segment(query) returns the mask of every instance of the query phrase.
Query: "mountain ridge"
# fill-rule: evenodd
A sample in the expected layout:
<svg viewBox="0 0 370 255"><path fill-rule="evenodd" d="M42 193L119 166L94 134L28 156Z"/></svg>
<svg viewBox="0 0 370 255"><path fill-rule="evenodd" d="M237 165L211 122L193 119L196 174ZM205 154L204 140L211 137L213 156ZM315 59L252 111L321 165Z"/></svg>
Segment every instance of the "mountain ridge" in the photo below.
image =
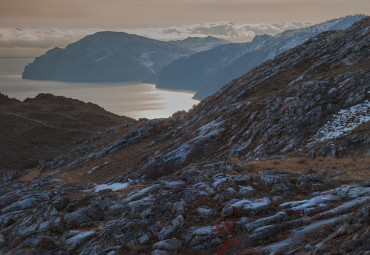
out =
<svg viewBox="0 0 370 255"><path fill-rule="evenodd" d="M49 160L57 156L62 153L66 153L78 144L89 138L90 136L95 135L105 130L109 127L117 125L125 125L136 120L126 117L121 117L106 111L102 108L92 103L85 103L80 101L59 96L54 96L50 94L40 94L33 98L28 98L22 101L9 97L0 93L0 114L2 121L0 126L1 132L0 139L1 143L0 150L0 172L2 173L7 170L17 170L21 171L37 166L41 160Z"/></svg>
<svg viewBox="0 0 370 255"><path fill-rule="evenodd" d="M181 47L186 48L195 52L198 52L208 50L224 44L230 43L229 41L215 37L211 36L206 36L208 37L189 37L185 39L181 40L174 40L168 41L171 43Z"/></svg>
<svg viewBox="0 0 370 255"><path fill-rule="evenodd" d="M233 49L233 56L229 53L222 55L225 50L220 46L208 51L208 55L203 57L207 52L197 53L186 58L173 62L156 75L156 85L160 88L172 88L189 89L197 92L194 97L200 100L214 93L227 83L249 71L253 68L267 60L271 59L286 50L302 43L320 32L333 29L346 28L355 22L364 17L364 15L357 15L332 20L305 28L296 30L288 30L272 37L268 36L264 36L256 37L255 40L259 39L261 43L253 43L235 44L235 49ZM233 48L234 43L227 46Z"/></svg>
<svg viewBox="0 0 370 255"><path fill-rule="evenodd" d="M359 15L355 16L349 16L342 18L332 20L302 29L285 31L280 34L276 35L272 40L261 47L257 51L257 56L249 55L244 55L218 73L213 77L201 88L199 90L195 96L196 99L201 99L210 94L211 91L215 92L225 84L235 78L249 71L254 67L270 59L272 59L279 54L302 43L318 33L328 30L344 30L360 19L366 17L363 15ZM275 37L279 40L280 36L288 38L280 43L274 41ZM294 38L296 33L301 38ZM245 68L240 69L241 66L245 66ZM212 87L211 90L207 92L206 91ZM267 44L271 42L271 46ZM266 50L262 48L266 46ZM250 62L253 62L252 66Z"/></svg>
<svg viewBox="0 0 370 255"><path fill-rule="evenodd" d="M42 56L35 58L34 62L26 66L21 78L28 79L53 80L81 82L100 82L104 81L108 82L121 81L139 81L156 72L171 62L175 59L192 54L192 51L178 47L172 44L144 37L121 32L113 32L105 31L90 35L76 42L69 45L64 49L56 48L50 50Z"/></svg>

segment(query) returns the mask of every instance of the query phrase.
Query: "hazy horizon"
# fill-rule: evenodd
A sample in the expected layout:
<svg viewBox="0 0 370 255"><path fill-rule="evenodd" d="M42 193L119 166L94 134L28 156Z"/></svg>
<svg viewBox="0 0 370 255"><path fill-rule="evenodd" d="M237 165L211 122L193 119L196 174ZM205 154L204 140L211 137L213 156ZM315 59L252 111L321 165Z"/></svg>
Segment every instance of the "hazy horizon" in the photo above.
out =
<svg viewBox="0 0 370 255"><path fill-rule="evenodd" d="M48 29L16 28L0 28L0 57L35 57L45 53L49 49L56 47L64 48L69 44L77 41L86 36L102 31L108 31L125 32L163 41L178 40L184 39L190 37L201 37L212 36L232 42L247 42L252 40L256 35L267 34L272 36L287 30L303 28L314 24L309 22L288 22L269 24L265 23L251 24L236 24L231 21L219 21L220 22L194 24L189 26L174 26L161 28L113 29L92 28L86 29L60 29L52 28Z"/></svg>
<svg viewBox="0 0 370 255"><path fill-rule="evenodd" d="M123 1L109 0L104 1L94 0L71 1L21 0L16 1L8 0L2 0L0 4L0 57L36 57L55 47L63 47L84 37L99 31L122 31L162 40L183 39L190 36L200 37L209 35L235 42L243 42L252 40L254 36L263 33L273 35L289 29L300 28L332 19L349 15L370 13L370 4L365 0L319 0L308 1L276 0L180 0L175 1L169 0L127 0Z"/></svg>

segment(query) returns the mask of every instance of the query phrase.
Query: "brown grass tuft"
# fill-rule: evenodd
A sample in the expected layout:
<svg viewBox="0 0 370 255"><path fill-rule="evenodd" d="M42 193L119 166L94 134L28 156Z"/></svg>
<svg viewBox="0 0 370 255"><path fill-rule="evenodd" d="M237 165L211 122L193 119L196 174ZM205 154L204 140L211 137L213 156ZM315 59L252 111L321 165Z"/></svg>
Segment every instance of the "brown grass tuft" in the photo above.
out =
<svg viewBox="0 0 370 255"><path fill-rule="evenodd" d="M232 164L236 164L237 163L241 161L237 158L231 158L231 162Z"/></svg>
<svg viewBox="0 0 370 255"><path fill-rule="evenodd" d="M276 160L272 162L274 166L276 166L280 164L280 162Z"/></svg>
<svg viewBox="0 0 370 255"><path fill-rule="evenodd" d="M241 172L256 173L257 175L259 171L266 171L266 170L286 172L302 174L307 170L311 168L317 168L318 170L317 176L323 174L323 169L329 169L329 176L336 176L336 171L340 171L343 173L340 177L344 180L361 181L370 180L370 157L345 158L319 157L315 159L309 159L301 157L302 158L288 158L269 160L265 160L253 161L249 163L254 166L253 170L246 165L242 168Z"/></svg>
<svg viewBox="0 0 370 255"><path fill-rule="evenodd" d="M303 157L302 157L298 159L297 163L300 164L307 164L307 159Z"/></svg>

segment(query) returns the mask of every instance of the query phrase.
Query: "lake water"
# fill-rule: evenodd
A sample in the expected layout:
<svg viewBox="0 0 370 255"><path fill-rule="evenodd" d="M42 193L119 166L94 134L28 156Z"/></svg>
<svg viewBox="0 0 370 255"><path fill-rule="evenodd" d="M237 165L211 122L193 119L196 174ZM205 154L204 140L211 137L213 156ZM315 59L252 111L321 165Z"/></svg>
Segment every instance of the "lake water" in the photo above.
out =
<svg viewBox="0 0 370 255"><path fill-rule="evenodd" d="M28 97L34 97L40 93L50 93L55 95L68 97L80 100L86 102L92 102L115 114L128 116L136 119L144 117L150 119L154 118L169 117L175 112L181 110L188 110L195 104L200 102L191 98L195 94L191 92L184 92L156 89L154 84L138 83L71 83L51 81L44 81L24 80L20 78L25 65L33 61L33 58L0 58L0 93L22 100Z"/></svg>

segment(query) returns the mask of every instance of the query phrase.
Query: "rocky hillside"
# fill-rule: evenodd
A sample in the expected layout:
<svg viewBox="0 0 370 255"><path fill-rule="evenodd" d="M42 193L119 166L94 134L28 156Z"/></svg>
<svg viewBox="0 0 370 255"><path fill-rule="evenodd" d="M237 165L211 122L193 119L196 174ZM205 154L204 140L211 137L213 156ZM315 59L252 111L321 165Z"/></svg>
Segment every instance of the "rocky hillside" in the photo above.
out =
<svg viewBox="0 0 370 255"><path fill-rule="evenodd" d="M179 47L173 44L121 32L98 32L98 33L88 36L75 43L69 45L64 49L56 48L49 51L46 54L36 58L33 63L27 65L21 77L25 79L44 80L51 80L81 82L106 82L129 81L140 81L157 72L176 59L191 55L193 51Z"/></svg>
<svg viewBox="0 0 370 255"><path fill-rule="evenodd" d="M363 22L344 32L327 32L314 37L305 43L276 57L274 60L266 62L245 75L228 84L213 96L204 100L191 112L178 129L173 131L173 143L158 152L153 159L143 167L153 173L154 169L176 169L186 162L210 158L236 157L245 160L297 153L299 151L306 152L318 156L339 156L348 153L355 153L356 148L361 148L363 155L368 155L369 134L365 132L369 114L369 64L369 41L366 18ZM339 125L343 128L339 131L331 131ZM360 131L353 136L350 131ZM329 131L333 136L325 136ZM344 118L344 112L350 115Z"/></svg>
<svg viewBox="0 0 370 255"><path fill-rule="evenodd" d="M369 62L370 32L370 18L365 18L346 30L325 32L259 66L227 85L186 114L175 114L173 118L142 121L124 129L116 128L109 134L102 134L96 139L90 140L21 177L0 186L0 247L3 254L199 254L324 254L365 254L370 249L368 240L370 201L369 167L370 137L369 129L370 69Z"/></svg>
<svg viewBox="0 0 370 255"><path fill-rule="evenodd" d="M175 61L166 67L152 78L158 88L179 89L196 91L203 86L204 83L211 77L228 65L246 53L251 52L255 50L265 43L264 42L271 37L267 35L261 35L255 37L253 41L248 43L231 43L219 46L213 49L194 54L186 58Z"/></svg>
<svg viewBox="0 0 370 255"><path fill-rule="evenodd" d="M344 30L365 16L357 15L333 20L306 28L286 31L275 36L258 36L250 43L224 45L205 52L198 53L186 58L174 62L157 74L157 86L161 88L185 89L197 91L195 98L199 99L203 99L219 90L221 87L234 79L239 77L265 61L271 59L285 51L301 44L312 37L322 32L332 30Z"/></svg>
<svg viewBox="0 0 370 255"><path fill-rule="evenodd" d="M356 22L364 17L362 14L357 16L349 16L344 18L332 20L321 24L316 25L303 29L290 31L286 31L273 37L267 42L254 52L248 53L239 58L219 72L209 80L200 88L194 98L202 99L214 93L227 83L251 70L258 65L268 60L272 59L276 56L287 50L297 46L297 45L301 44L310 38L322 32L334 30L342 30L346 29Z"/></svg>
<svg viewBox="0 0 370 255"><path fill-rule="evenodd" d="M96 105L66 98L54 96L49 94L40 94L36 97L27 99L22 102L15 99L11 99L4 95L0 94L0 173L6 170L22 170L28 168L37 167L39 160L49 160L57 156L61 153L66 153L74 147L90 137L96 135L110 127L118 125L125 125L136 120L125 117L121 117L108 112Z"/></svg>

